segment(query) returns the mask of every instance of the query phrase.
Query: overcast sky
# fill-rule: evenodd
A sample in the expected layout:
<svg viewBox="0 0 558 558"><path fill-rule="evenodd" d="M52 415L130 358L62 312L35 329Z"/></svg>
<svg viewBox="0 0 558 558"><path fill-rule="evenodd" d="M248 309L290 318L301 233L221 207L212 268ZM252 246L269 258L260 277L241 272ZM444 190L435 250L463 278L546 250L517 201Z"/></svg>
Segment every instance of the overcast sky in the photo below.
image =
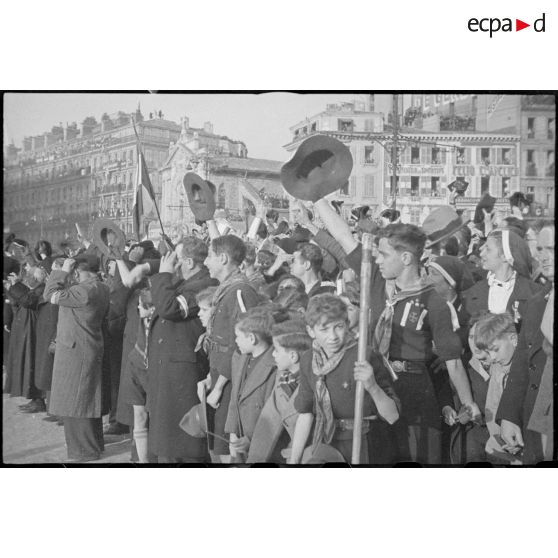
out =
<svg viewBox="0 0 558 558"><path fill-rule="evenodd" d="M144 117L150 112L162 110L165 118L180 123L180 116L189 116L191 127L203 127L204 121L212 121L215 133L246 142L249 157L273 159L281 161L289 158L282 146L290 141L289 127L306 117L310 117L324 110L327 103L354 100L355 94L298 94L290 93L242 94L164 94L28 93L7 93L4 97L4 141L9 142L13 139L16 145L20 147L24 136L37 135L51 130L52 126L75 121L79 124L87 116L94 116L98 122L103 113L113 114L120 110L128 113L135 111L139 101Z"/></svg>

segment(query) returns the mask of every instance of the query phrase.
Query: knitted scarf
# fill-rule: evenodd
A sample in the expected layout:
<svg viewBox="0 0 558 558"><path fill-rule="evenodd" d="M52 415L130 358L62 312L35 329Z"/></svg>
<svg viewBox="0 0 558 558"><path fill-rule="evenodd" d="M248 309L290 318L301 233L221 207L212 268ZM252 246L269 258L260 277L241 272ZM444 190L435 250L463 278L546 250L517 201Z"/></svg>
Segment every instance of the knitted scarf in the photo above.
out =
<svg viewBox="0 0 558 558"><path fill-rule="evenodd" d="M348 333L343 346L335 355L328 356L322 347L315 340L313 344L312 365L312 371L317 377L315 397L316 417L312 447L314 451L320 443L330 444L335 431L335 421L333 413L330 395L325 382L325 376L334 370L339 364L349 349L355 346L357 342L352 335Z"/></svg>

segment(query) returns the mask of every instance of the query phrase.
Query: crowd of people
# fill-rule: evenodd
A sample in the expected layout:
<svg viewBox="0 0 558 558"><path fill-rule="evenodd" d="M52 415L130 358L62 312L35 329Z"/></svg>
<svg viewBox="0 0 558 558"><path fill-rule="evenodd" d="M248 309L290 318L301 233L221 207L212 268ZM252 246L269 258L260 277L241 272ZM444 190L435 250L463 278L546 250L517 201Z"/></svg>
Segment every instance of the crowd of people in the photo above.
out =
<svg viewBox="0 0 558 558"><path fill-rule="evenodd" d="M55 249L44 239L33 248L23 239L7 237L4 248L4 393L29 399L20 412L45 414L44 419L64 428L69 462L84 463L101 458L106 436L130 434L134 443L130 460L137 463L245 463L314 464L328 462L351 462L357 385L360 381L364 390L360 464L388 464L411 462L428 465L486 462L497 465L532 464L553 458L553 384L554 222L525 222L517 207L508 218L480 207L479 216L469 222L450 205L432 211L421 227L400 222L399 213L391 208L374 217L362 207L348 223L325 198L292 211L293 222L280 221L273 209L244 235L220 232L209 225L175 242L129 241L108 258L98 244L80 236L80 246ZM361 274L363 233L373 235L366 360L359 360Z"/></svg>

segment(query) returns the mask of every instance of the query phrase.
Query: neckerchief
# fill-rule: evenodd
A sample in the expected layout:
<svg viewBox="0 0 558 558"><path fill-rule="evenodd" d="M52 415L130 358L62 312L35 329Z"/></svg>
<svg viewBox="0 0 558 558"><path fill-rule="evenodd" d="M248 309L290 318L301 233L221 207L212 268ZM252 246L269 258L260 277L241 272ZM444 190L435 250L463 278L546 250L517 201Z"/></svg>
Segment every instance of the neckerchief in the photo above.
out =
<svg viewBox="0 0 558 558"><path fill-rule="evenodd" d="M299 372L283 371L278 379L278 387L290 398L298 386L299 384Z"/></svg>
<svg viewBox="0 0 558 558"><path fill-rule="evenodd" d="M331 400L329 392L325 383L325 376L331 372L337 367L347 351L356 345L356 341L349 331L345 340L343 347L336 353L329 357L320 345L315 341L313 342L312 355L312 373L317 376L315 397L316 411L316 422L314 431L312 448L315 449L319 443L329 444L333 437L335 430L335 420L333 414Z"/></svg>
<svg viewBox="0 0 558 558"><path fill-rule="evenodd" d="M410 298L414 298L434 289L431 285L422 286L418 289L395 292L395 282L389 282L385 284L388 297L386 301L386 305L378 321L373 337L372 348L374 352L378 353L387 360L389 356L389 350L392 333L392 325L395 305L400 302Z"/></svg>
<svg viewBox="0 0 558 558"><path fill-rule="evenodd" d="M212 311L209 320L207 332L210 337L213 329L214 321L216 314L215 310L218 304L224 297L226 295L230 288L236 285L243 284L247 282L246 276L238 269L235 269L221 282L214 293L212 305Z"/></svg>

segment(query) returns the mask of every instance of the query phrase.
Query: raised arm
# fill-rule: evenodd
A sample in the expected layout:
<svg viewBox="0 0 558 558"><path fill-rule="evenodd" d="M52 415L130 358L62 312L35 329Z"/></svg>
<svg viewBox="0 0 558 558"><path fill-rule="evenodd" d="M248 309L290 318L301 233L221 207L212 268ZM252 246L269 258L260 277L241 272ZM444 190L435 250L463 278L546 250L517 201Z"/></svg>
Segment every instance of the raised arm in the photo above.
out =
<svg viewBox="0 0 558 558"><path fill-rule="evenodd" d="M325 199L321 199L314 203L314 208L329 232L338 242L346 254L351 253L358 245L358 243L353 236L350 227L342 217L335 212L335 211Z"/></svg>

